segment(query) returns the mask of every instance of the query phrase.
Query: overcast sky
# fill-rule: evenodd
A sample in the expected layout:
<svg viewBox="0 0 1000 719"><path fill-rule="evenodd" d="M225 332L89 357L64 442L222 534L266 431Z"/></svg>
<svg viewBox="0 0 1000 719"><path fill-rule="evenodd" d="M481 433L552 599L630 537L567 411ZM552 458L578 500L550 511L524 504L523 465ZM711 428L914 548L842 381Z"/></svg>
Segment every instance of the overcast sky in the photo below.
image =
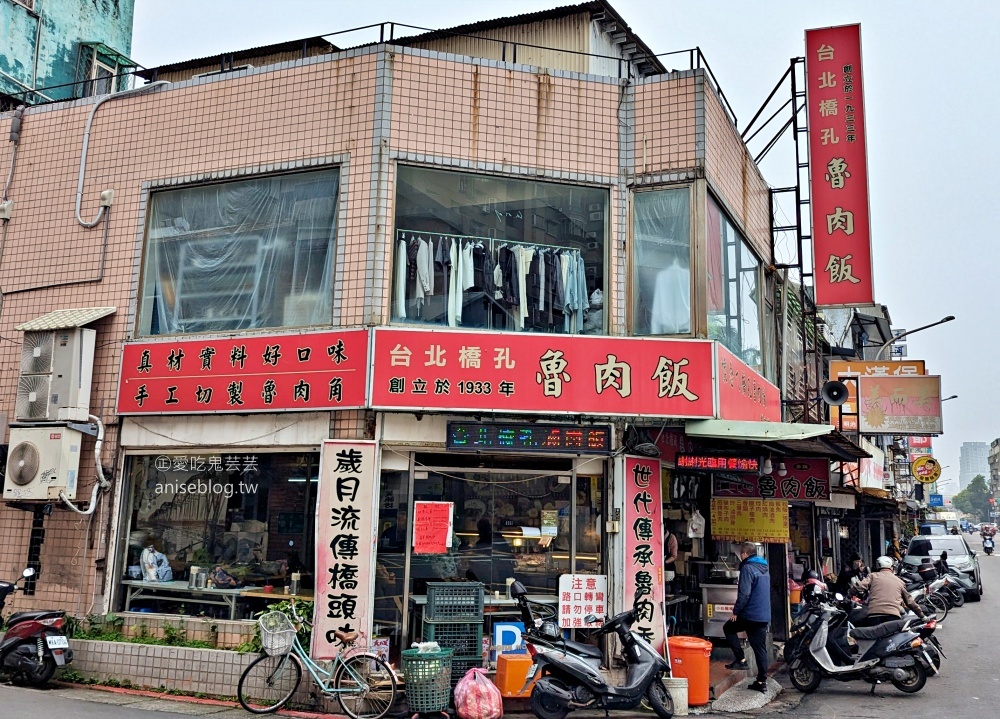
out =
<svg viewBox="0 0 1000 719"><path fill-rule="evenodd" d="M992 245L998 223L1000 155L996 132L1000 110L996 33L1000 22L1000 2L957 0L943 13L940 1L919 0L842 3L634 0L611 0L615 9L655 53L701 47L743 126L750 119L789 65L789 58L803 54L803 31L810 28L861 22L862 29L876 301L888 305L894 326L909 329L955 314L957 321L913 335L908 344L909 357L926 359L930 373L943 375L943 396L960 395L944 405L946 434L934 440L935 454L947 468L943 476L958 478L960 444L965 441L990 441L1000 435L1000 379L993 366L1000 356L1000 336L996 331L997 260L1000 251ZM137 0L132 57L146 67L228 51L330 33L387 20L435 29L570 4L569 0L496 0L486 3L463 0L350 0ZM775 187L794 182L794 163L778 152L764 167L765 179ZM330 41L340 45L359 44L376 38L359 34Z"/></svg>

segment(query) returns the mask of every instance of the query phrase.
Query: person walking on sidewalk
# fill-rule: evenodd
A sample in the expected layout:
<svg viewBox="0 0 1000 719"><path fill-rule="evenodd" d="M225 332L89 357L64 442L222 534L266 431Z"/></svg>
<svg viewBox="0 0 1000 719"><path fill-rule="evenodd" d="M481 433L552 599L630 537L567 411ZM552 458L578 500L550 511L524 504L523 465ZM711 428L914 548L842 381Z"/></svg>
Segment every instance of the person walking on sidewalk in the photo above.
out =
<svg viewBox="0 0 1000 719"><path fill-rule="evenodd" d="M738 595L730 619L724 626L724 632L734 655L734 661L727 665L728 669L745 670L749 668L741 642L738 636L739 632L745 632L756 661L757 669L756 681L750 685L748 689L767 693L766 676L768 663L766 645L767 629L771 618L769 569L765 559L757 555L756 544L744 541L740 549L741 564L738 585Z"/></svg>

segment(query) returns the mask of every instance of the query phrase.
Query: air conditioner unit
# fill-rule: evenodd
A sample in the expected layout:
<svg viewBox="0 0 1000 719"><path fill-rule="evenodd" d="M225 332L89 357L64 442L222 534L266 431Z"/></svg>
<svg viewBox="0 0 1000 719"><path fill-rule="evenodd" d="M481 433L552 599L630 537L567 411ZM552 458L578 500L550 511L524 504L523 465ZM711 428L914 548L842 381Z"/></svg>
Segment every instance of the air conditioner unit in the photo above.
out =
<svg viewBox="0 0 1000 719"><path fill-rule="evenodd" d="M7 501L43 500L48 501L57 500L61 491L68 500L75 500L78 476L82 433L78 430L57 426L42 427L11 427L3 497Z"/></svg>
<svg viewBox="0 0 1000 719"><path fill-rule="evenodd" d="M80 328L70 328L50 331L28 331L24 333L15 407L15 419L22 421L88 421L96 331Z"/></svg>

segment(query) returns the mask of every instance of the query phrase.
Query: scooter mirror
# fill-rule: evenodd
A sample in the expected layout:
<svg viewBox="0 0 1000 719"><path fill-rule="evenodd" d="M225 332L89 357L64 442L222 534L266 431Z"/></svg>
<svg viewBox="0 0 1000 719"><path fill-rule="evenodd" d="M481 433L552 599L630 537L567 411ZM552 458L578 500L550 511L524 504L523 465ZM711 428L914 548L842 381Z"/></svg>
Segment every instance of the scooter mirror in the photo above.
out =
<svg viewBox="0 0 1000 719"><path fill-rule="evenodd" d="M600 620L595 614L589 614L584 617L583 621L586 625L598 623Z"/></svg>
<svg viewBox="0 0 1000 719"><path fill-rule="evenodd" d="M33 577L35 574L35 569L33 568L29 567L24 569L22 573L22 577L27 578Z"/></svg>

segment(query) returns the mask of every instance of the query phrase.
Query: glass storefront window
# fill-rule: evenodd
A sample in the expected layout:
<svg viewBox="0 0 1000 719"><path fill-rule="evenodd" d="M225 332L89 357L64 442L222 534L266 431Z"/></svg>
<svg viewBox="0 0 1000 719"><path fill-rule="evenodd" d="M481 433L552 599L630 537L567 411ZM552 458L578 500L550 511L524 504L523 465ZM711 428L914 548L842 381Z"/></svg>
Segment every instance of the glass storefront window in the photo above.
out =
<svg viewBox="0 0 1000 719"><path fill-rule="evenodd" d="M750 366L760 370L762 366L760 309L760 262L754 255L746 241L721 210L715 201L709 197L707 211L707 246L709 339L718 340Z"/></svg>
<svg viewBox="0 0 1000 719"><path fill-rule="evenodd" d="M638 335L660 335L691 333L690 270L690 192L688 187L634 193L633 209L633 334Z"/></svg>
<svg viewBox="0 0 1000 719"><path fill-rule="evenodd" d="M303 596L310 599L313 593L315 507L319 473L318 453L271 453L231 455L220 452L204 451L182 455L129 456L125 472L131 486L131 503L121 563L124 611L149 611L210 616L218 618L246 617L280 599L294 572L300 575ZM201 568L217 589L228 590L224 596L185 594L193 567ZM203 599L215 599L216 603L202 603Z"/></svg>
<svg viewBox="0 0 1000 719"><path fill-rule="evenodd" d="M151 196L139 316L139 334L151 335L322 325L332 322L333 267L340 171L330 169L154 192Z"/></svg>
<svg viewBox="0 0 1000 719"><path fill-rule="evenodd" d="M487 469L444 468L415 471L412 498L409 494L409 474L405 471L382 471L380 493L380 515L377 544L374 636L390 637L390 658L420 635L420 600L426 595L428 582L475 581L484 583L487 593L506 598L508 580L516 579L524 584L530 594L550 598L555 607L559 576L568 572L603 574L603 475L577 477L575 486L571 469L564 472ZM446 554L413 555L411 525L414 501L446 501L454 504L454 532ZM514 605L496 607L495 616L518 620ZM404 604L409 608L407 635L403 636ZM571 559L575 551L575 568Z"/></svg>
<svg viewBox="0 0 1000 719"><path fill-rule="evenodd" d="M599 334L604 332L603 296L609 192L603 189L404 166L397 167L397 179L391 315L392 322L517 331Z"/></svg>

